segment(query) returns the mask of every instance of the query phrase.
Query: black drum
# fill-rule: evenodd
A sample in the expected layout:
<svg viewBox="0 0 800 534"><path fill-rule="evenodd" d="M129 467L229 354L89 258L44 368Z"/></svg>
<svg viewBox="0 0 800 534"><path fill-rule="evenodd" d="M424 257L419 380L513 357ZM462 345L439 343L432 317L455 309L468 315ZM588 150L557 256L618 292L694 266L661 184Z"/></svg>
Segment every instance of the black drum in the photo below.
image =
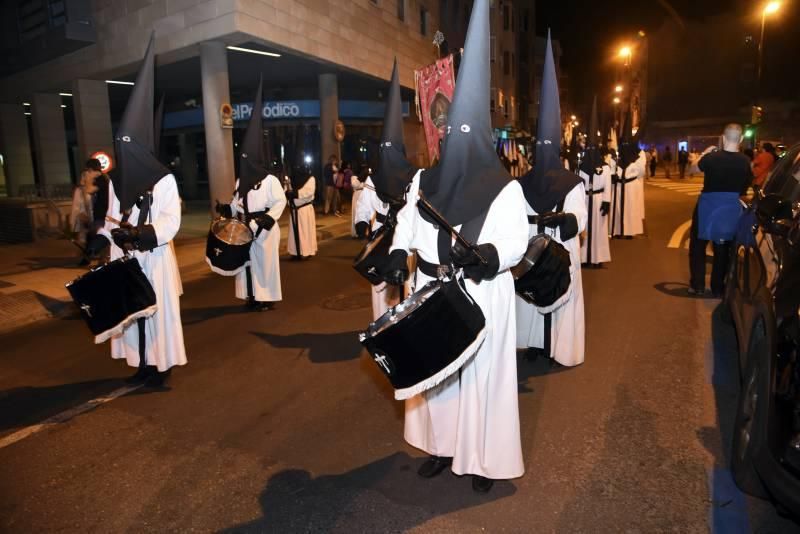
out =
<svg viewBox="0 0 800 534"><path fill-rule="evenodd" d="M520 263L511 270L515 283L516 292L525 300L541 308L551 307L569 291L571 280L571 261L569 253L563 245L554 240L548 234L539 234L530 239L526 253Z"/></svg>
<svg viewBox="0 0 800 534"><path fill-rule="evenodd" d="M137 259L133 257L124 257L93 269L65 285L75 303L80 308L81 314L95 337L95 343L101 343L113 336L119 334L130 324L140 318L152 316L156 311L156 297L152 286L143 271Z"/></svg>
<svg viewBox="0 0 800 534"><path fill-rule="evenodd" d="M368 330L359 334L359 340L369 352L395 389L395 398L400 400L406 399L432 388L460 369L478 350L486 335L484 314L478 305L466 291L458 279L448 281L434 280L386 313L369 326Z"/></svg>
<svg viewBox="0 0 800 534"><path fill-rule="evenodd" d="M218 218L212 222L207 239L206 260L212 271L223 276L234 276L250 264L250 247L254 238L253 233L247 224L235 218Z"/></svg>
<svg viewBox="0 0 800 534"><path fill-rule="evenodd" d="M373 233L368 242L355 259L353 265L354 269L368 280L372 285L378 285L383 282L380 271L381 262L387 257L392 243L394 232L394 225L383 225Z"/></svg>

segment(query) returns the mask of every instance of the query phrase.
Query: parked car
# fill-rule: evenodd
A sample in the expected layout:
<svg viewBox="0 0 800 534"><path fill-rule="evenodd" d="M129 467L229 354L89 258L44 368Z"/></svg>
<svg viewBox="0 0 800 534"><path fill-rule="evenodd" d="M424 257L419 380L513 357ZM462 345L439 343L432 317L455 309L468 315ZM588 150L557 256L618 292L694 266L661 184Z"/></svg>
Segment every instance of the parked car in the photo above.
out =
<svg viewBox="0 0 800 534"><path fill-rule="evenodd" d="M732 447L732 469L736 483L745 492L775 501L781 511L800 517L800 342L800 200L800 143L790 149L773 170L762 191L758 191L742 219L727 280L725 300L736 330L739 346L740 391Z"/></svg>

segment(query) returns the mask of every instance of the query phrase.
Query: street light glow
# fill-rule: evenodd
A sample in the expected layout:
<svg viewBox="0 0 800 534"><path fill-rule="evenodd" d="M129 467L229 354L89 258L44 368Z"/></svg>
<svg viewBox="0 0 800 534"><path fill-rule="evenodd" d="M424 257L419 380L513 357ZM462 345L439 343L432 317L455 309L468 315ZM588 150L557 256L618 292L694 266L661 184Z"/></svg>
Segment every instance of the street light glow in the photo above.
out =
<svg viewBox="0 0 800 534"><path fill-rule="evenodd" d="M778 12L781 6L781 1L771 1L765 5L763 12L764 15L770 15Z"/></svg>
<svg viewBox="0 0 800 534"><path fill-rule="evenodd" d="M619 97L615 97L613 100L613 102L616 106L616 104L620 104L621 100Z"/></svg>
<svg viewBox="0 0 800 534"><path fill-rule="evenodd" d="M631 47L627 46L623 46L619 51L619 56L626 59L630 57L632 53Z"/></svg>
<svg viewBox="0 0 800 534"><path fill-rule="evenodd" d="M616 85L615 88L615 92L617 93L621 93L623 90L623 86L621 85Z"/></svg>
<svg viewBox="0 0 800 534"><path fill-rule="evenodd" d="M577 119L576 115L571 115L571 117L570 117L572 121L575 121Z"/></svg>

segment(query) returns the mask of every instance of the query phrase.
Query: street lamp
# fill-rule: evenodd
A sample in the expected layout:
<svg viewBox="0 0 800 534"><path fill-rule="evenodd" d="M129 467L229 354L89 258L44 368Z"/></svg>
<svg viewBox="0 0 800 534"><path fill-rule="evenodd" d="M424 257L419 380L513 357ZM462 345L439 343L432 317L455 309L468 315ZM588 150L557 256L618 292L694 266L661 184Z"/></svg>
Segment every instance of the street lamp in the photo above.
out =
<svg viewBox="0 0 800 534"><path fill-rule="evenodd" d="M620 97L614 97L613 102L615 105L619 105L621 102L621 101Z"/></svg>
<svg viewBox="0 0 800 534"><path fill-rule="evenodd" d="M632 55L632 51L630 46L622 46L619 51L619 57L624 60L626 67L630 64L631 57Z"/></svg>
<svg viewBox="0 0 800 534"><path fill-rule="evenodd" d="M780 9L781 5L781 1L769 1L764 7L762 11L761 24L761 31L758 49L757 87L757 93L760 98L761 79L762 77L763 53L765 34L765 25L767 16L777 13Z"/></svg>
<svg viewBox="0 0 800 534"><path fill-rule="evenodd" d="M575 116L577 115L571 115L571 117L570 117L572 121L575 121L577 117Z"/></svg>
<svg viewBox="0 0 800 534"><path fill-rule="evenodd" d="M617 93L621 93L623 90L624 89L622 85L616 85L614 91Z"/></svg>

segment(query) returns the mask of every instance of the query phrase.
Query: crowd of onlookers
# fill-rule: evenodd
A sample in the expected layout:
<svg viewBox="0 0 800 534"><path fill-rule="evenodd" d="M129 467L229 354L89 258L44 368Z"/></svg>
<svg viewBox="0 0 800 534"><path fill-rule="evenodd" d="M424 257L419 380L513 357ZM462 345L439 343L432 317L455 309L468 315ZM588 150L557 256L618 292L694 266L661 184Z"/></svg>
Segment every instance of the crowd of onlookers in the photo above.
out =
<svg viewBox="0 0 800 534"><path fill-rule="evenodd" d="M677 155L674 155L670 146L665 146L660 152L655 144L646 151L647 163L650 178L655 177L657 170L661 167L667 180L672 178L673 172L677 171L678 178L682 179L700 174L699 162L703 154L695 148L688 150L682 146L678 151ZM754 149L750 148L744 148L741 152L750 159L754 177L753 185L761 186L764 182L776 161L780 158L780 154L776 146L769 142L763 142Z"/></svg>

